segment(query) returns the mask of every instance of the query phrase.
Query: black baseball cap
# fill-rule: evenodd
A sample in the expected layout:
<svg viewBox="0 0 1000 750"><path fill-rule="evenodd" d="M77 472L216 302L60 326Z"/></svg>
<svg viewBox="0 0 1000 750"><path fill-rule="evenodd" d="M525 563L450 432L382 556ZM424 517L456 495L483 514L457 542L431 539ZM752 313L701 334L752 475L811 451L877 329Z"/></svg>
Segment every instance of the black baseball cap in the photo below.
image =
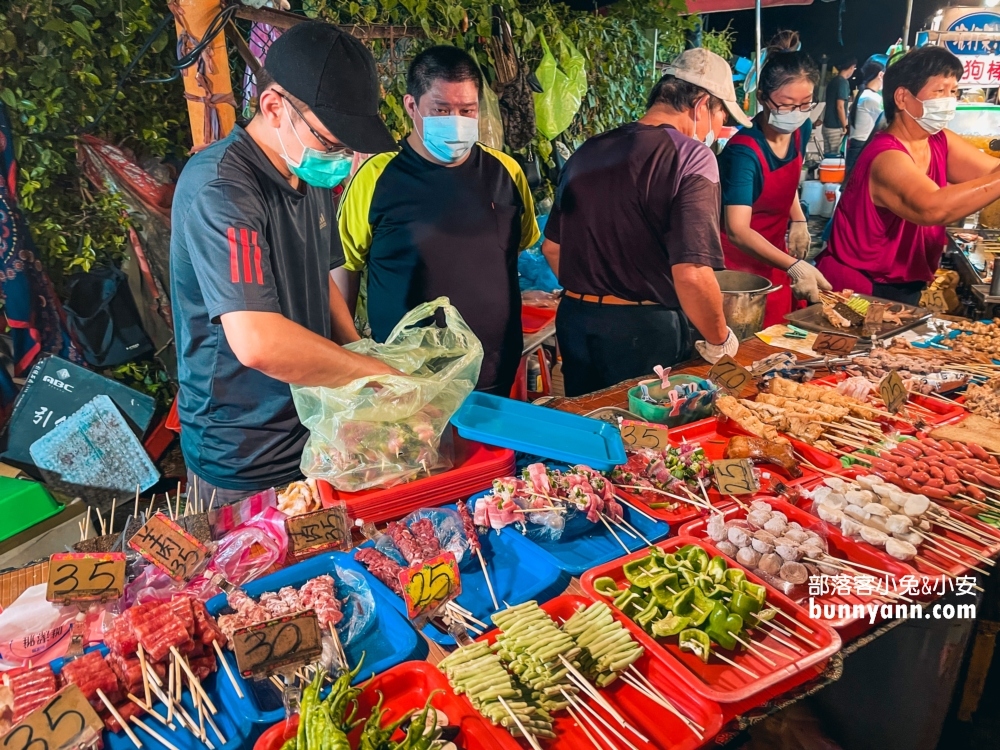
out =
<svg viewBox="0 0 1000 750"><path fill-rule="evenodd" d="M283 33L270 47L264 67L278 85L308 106L324 126L352 150L371 154L397 150L397 145L379 114L380 88L374 58L361 41L329 24L309 21L297 24Z"/></svg>

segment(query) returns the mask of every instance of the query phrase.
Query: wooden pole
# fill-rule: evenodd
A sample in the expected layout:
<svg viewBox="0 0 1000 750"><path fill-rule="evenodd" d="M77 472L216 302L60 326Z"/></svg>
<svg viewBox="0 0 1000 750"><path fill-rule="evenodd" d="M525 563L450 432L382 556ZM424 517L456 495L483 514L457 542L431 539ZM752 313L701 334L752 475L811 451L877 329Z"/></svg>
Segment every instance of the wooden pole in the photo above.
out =
<svg viewBox="0 0 1000 750"><path fill-rule="evenodd" d="M229 134L235 124L236 110L233 94L225 35L220 33L203 52L200 61L182 71L193 142L193 151L197 151ZM200 42L209 26L223 8L220 0L173 0L168 6L175 16L178 37L187 40L180 48L181 54L185 53L194 45Z"/></svg>

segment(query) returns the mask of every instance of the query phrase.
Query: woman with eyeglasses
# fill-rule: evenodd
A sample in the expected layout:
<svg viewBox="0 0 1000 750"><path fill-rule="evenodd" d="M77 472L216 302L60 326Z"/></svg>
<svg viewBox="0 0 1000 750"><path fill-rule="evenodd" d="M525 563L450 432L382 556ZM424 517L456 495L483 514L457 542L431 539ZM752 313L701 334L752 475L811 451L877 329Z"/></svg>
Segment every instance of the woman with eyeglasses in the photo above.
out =
<svg viewBox="0 0 1000 750"><path fill-rule="evenodd" d="M783 37L780 48L770 47L760 77L757 97L762 106L752 128L744 129L731 139L720 156L724 226L722 240L727 269L756 273L783 287L767 297L764 327L783 322L783 317L792 310L793 296L818 303L820 289L829 290L830 286L820 273L806 261L811 242L805 216L799 203L798 192L804 150L812 132L810 117L816 106L812 96L820 74L809 55L796 50L798 37Z"/></svg>
<svg viewBox="0 0 1000 750"><path fill-rule="evenodd" d="M956 112L958 85L964 71L962 62L944 47L924 47L912 50L885 70L883 97L887 129L872 136L853 168L834 216L829 244L817 264L837 290L846 289L908 304L918 304L924 289L938 268L947 240L945 226L980 210L1000 197L1000 161L982 152L946 128Z"/></svg>

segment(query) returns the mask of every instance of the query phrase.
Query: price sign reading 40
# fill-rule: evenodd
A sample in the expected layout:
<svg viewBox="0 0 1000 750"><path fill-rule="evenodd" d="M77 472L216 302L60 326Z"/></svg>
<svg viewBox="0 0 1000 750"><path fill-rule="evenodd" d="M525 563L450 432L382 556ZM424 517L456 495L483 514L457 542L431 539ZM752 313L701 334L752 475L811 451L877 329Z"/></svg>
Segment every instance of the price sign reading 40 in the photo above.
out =
<svg viewBox="0 0 1000 750"><path fill-rule="evenodd" d="M424 615L432 613L461 593L461 581L457 561L451 552L445 552L419 565L415 565L400 572L399 576L408 617L412 620Z"/></svg>
<svg viewBox="0 0 1000 750"><path fill-rule="evenodd" d="M726 355L717 361L708 372L708 379L738 398L746 386L752 383L753 379L751 373L730 356Z"/></svg>
<svg viewBox="0 0 1000 750"><path fill-rule="evenodd" d="M897 371L893 370L880 381L878 387L879 394L885 404L888 411L894 414L898 412L906 403L909 395L900 375Z"/></svg>
<svg viewBox="0 0 1000 750"><path fill-rule="evenodd" d="M635 450L647 448L656 450L660 450L669 446L669 431L667 427L658 425L628 421L623 421L620 428L622 439L626 449Z"/></svg>
<svg viewBox="0 0 1000 750"><path fill-rule="evenodd" d="M176 581L187 581L202 569L210 557L210 550L197 539L161 513L157 513L128 541L130 546Z"/></svg>
<svg viewBox="0 0 1000 750"><path fill-rule="evenodd" d="M286 668L312 663L322 654L321 634L316 614L312 609L300 613L252 625L235 631L232 642L239 672L245 677L257 677Z"/></svg>
<svg viewBox="0 0 1000 750"><path fill-rule="evenodd" d="M752 494L759 490L759 484L753 472L753 467L750 459L721 459L712 462L716 483L721 494L726 495Z"/></svg>
<svg viewBox="0 0 1000 750"><path fill-rule="evenodd" d="M56 553L50 556L46 600L53 602L82 602L108 600L120 598L123 592L126 576L126 562L124 553Z"/></svg>
<svg viewBox="0 0 1000 750"><path fill-rule="evenodd" d="M100 739L104 724L78 686L71 684L57 693L45 704L29 714L26 718L13 727L0 741L0 750L58 750L71 747L89 747Z"/></svg>

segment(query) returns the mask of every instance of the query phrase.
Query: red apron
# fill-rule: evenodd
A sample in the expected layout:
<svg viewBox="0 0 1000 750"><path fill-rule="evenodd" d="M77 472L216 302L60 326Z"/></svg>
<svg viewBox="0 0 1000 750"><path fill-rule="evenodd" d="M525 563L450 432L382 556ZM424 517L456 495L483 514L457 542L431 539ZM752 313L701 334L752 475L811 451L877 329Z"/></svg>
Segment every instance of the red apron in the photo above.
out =
<svg viewBox="0 0 1000 750"><path fill-rule="evenodd" d="M757 139L742 133L733 137L727 146L736 144L750 147L758 157L763 173L763 190L753 205L750 227L777 248L787 253L786 237L791 209L799 183L803 161L801 143L801 131L795 131L794 140L797 156L785 165L772 171ZM793 299L791 289L791 280L785 271L773 267L745 253L730 242L723 227L721 240L727 269L753 273L770 280L773 285L782 285L781 289L767 296L763 327L785 323L784 316L792 311Z"/></svg>

